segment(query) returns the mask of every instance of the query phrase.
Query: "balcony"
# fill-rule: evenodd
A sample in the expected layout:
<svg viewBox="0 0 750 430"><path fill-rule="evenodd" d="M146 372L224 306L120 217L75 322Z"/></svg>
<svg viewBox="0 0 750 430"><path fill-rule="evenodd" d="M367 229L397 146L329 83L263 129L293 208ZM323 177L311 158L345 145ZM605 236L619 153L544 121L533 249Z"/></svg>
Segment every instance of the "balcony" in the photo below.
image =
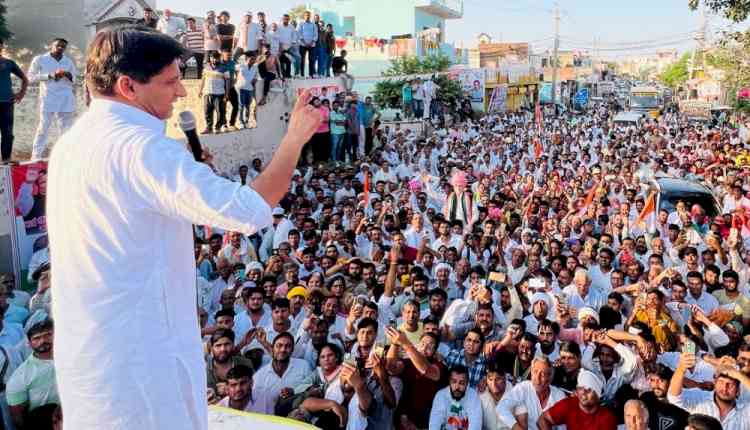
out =
<svg viewBox="0 0 750 430"><path fill-rule="evenodd" d="M459 19L463 17L463 0L416 0L416 7L427 13L446 19Z"/></svg>

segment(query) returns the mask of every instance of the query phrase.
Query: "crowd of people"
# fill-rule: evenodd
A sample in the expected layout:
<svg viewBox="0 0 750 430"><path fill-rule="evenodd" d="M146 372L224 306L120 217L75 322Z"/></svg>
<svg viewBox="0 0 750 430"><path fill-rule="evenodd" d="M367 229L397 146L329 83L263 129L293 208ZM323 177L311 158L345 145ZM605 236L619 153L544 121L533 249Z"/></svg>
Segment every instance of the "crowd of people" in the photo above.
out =
<svg viewBox="0 0 750 430"><path fill-rule="evenodd" d="M152 8L145 8L143 17L135 22L179 40L187 50L181 61L182 78L187 78L190 67L195 69L194 77L201 80L200 85L206 123L203 133L226 132L255 126L255 107L266 104L266 98L273 85L283 87L287 79L337 77L342 79L346 89L351 90L355 79L349 74L346 50L337 50L333 26L322 21L319 15L305 12L299 24L285 13L278 22L267 22L265 12L247 12L237 25L230 23L230 13L209 11L201 22L192 17L182 18L165 9L160 17ZM11 161L13 145L14 106L23 100L30 84L39 84L39 105L40 119L32 142L31 160L42 160L48 153L50 130L56 126L62 134L71 127L77 114L76 87L81 77L73 59L64 54L69 44L66 39L59 37L51 40L48 52L35 56L25 73L16 62L2 56L4 41L0 40L0 157L3 162ZM21 83L19 90L14 93L11 75L16 76ZM232 107L227 115L227 104Z"/></svg>
<svg viewBox="0 0 750 430"><path fill-rule="evenodd" d="M201 79L200 94L203 99L206 124L203 134L231 131L251 126L254 122L254 108L265 104L272 85L283 87L287 79L304 78L306 70L309 78L341 77L347 90L351 90L353 79L349 73L345 49L336 54L336 42L333 26L322 21L319 15L306 11L298 24L288 13L282 16L280 22L267 22L264 12L257 12L257 22L253 22L253 12L246 12L238 25L230 24L230 13L222 10L218 15L213 11L208 11L200 26L193 17L186 18L184 30L179 24L170 24L176 21L167 9L159 20L154 16L152 11L148 10L141 23L180 40L188 51L182 62L183 79L186 75L189 60L194 59L197 77ZM256 84L260 81L262 84L256 98ZM227 116L227 102L231 107L231 114Z"/></svg>
<svg viewBox="0 0 750 430"><path fill-rule="evenodd" d="M750 318L747 284L750 273L747 168L733 162L746 151L735 127L698 127L674 112L627 127L613 125L613 113L601 106L579 114L567 113L538 120L529 112L492 115L419 134L390 129L366 159L346 164L313 164L296 172L290 192L274 213L274 227L250 237L197 226L195 251L199 290L199 312L205 337L210 399L231 408L297 418L324 428L417 429L591 428L664 429L744 429L750 425L746 396L750 381L750 347L744 337ZM647 172L702 182L720 200L723 213L714 214L687 195L673 207L654 208L649 193L651 176ZM241 168L241 180L252 186L252 177L262 170L259 159L252 169Z"/></svg>

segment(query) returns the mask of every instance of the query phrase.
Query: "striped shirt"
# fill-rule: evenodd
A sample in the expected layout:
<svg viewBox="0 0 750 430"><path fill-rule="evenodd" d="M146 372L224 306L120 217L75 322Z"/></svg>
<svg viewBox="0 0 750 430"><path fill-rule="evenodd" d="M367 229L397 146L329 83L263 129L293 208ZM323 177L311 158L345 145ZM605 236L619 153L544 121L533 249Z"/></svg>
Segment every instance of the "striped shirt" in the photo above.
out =
<svg viewBox="0 0 750 430"><path fill-rule="evenodd" d="M183 34L182 39L182 44L188 49L195 52L203 52L204 48L203 31L197 29L192 31L188 30Z"/></svg>

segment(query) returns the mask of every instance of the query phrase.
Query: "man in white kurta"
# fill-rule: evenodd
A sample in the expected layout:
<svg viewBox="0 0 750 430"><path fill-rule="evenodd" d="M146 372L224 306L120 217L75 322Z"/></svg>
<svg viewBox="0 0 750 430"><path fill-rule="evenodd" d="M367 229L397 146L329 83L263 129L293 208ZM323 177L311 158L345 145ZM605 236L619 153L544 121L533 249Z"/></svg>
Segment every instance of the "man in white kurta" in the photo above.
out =
<svg viewBox="0 0 750 430"><path fill-rule="evenodd" d="M37 160L42 158L48 145L49 132L53 122L57 119L61 133L70 128L74 121L76 104L74 85L77 73L74 62L63 54L68 44L62 38L52 42L50 52L34 57L29 68L29 78L32 83L39 83L39 123L32 146L31 160Z"/></svg>
<svg viewBox="0 0 750 430"><path fill-rule="evenodd" d="M196 307L197 299L192 224L211 225L249 235L271 223L271 208L284 194L304 142L320 124L320 116L303 106L311 97L305 91L291 116L288 133L268 167L271 172L256 178L252 188L219 177L205 164L196 162L183 143L165 137L165 120L172 114L173 102L187 94L179 79L179 59L183 49L166 35L119 27L98 33L89 51L87 83L95 96L88 110L57 144L50 159L47 203L51 257L54 261L52 280L52 306L56 321L55 361L59 391L65 417L64 429L206 430L208 426L205 370ZM118 71L114 85L104 78L117 72L95 68L110 51L125 57L128 66L164 61L162 70L143 83ZM153 58L153 51L166 58Z"/></svg>

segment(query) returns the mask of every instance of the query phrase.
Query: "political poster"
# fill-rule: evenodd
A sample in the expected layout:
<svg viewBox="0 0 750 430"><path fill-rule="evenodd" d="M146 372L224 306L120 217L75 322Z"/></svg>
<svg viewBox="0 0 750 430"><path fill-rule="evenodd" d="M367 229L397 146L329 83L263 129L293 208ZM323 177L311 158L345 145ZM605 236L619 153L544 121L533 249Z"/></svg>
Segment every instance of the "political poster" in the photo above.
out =
<svg viewBox="0 0 750 430"><path fill-rule="evenodd" d="M11 166L10 174L12 187L13 208L15 217L15 234L17 250L17 264L20 271L16 275L24 276L33 253L41 247L46 246L46 240L47 230L45 200L47 188L47 161L41 161Z"/></svg>
<svg viewBox="0 0 750 430"><path fill-rule="evenodd" d="M552 103L552 82L542 82L540 86L539 95L540 103L544 104L548 104Z"/></svg>
<svg viewBox="0 0 750 430"><path fill-rule="evenodd" d="M21 165L13 166L11 173L16 217L21 217L23 220L25 234L30 235L46 232L45 200L47 183L47 163L43 161Z"/></svg>
<svg viewBox="0 0 750 430"><path fill-rule="evenodd" d="M479 106L479 109L483 110L485 93L485 69L459 69L451 72L449 75L452 80L457 80L461 85L463 92L468 95L473 105Z"/></svg>
<svg viewBox="0 0 750 430"><path fill-rule="evenodd" d="M490 104L488 107L488 112L493 113L504 113L507 109L507 104L508 84L502 84L495 87L492 94Z"/></svg>

